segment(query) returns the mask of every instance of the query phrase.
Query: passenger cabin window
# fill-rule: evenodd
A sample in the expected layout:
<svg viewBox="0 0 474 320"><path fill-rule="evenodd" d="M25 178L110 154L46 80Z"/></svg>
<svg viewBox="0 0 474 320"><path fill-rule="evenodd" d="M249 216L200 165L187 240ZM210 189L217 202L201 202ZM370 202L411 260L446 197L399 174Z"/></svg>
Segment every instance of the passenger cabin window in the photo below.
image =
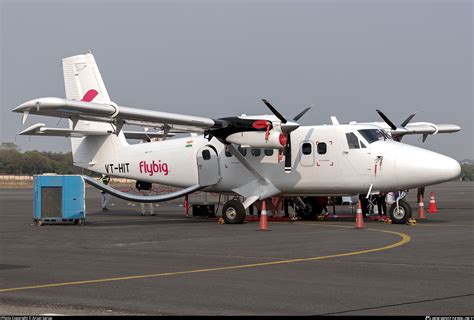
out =
<svg viewBox="0 0 474 320"><path fill-rule="evenodd" d="M259 149L252 148L251 150L251 154L255 157L259 157L261 154L261 150Z"/></svg>
<svg viewBox="0 0 474 320"><path fill-rule="evenodd" d="M264 152L265 156L272 156L274 152L273 149L265 149Z"/></svg>
<svg viewBox="0 0 474 320"><path fill-rule="evenodd" d="M203 150L202 152L202 156L204 160L209 160L211 157L210 151L208 150Z"/></svg>
<svg viewBox="0 0 474 320"><path fill-rule="evenodd" d="M302 152L304 155L308 155L311 154L312 150L312 147L310 143L303 143L302 148Z"/></svg>
<svg viewBox="0 0 474 320"><path fill-rule="evenodd" d="M246 149L241 147L240 145L238 148L238 151L245 157L247 153L247 150Z"/></svg>
<svg viewBox="0 0 474 320"><path fill-rule="evenodd" d="M317 144L317 150L318 154L326 154L327 150L327 144L323 142L321 142Z"/></svg>
<svg viewBox="0 0 474 320"><path fill-rule="evenodd" d="M359 145L359 141L356 135L352 132L348 133L346 133L346 138L348 143L349 149L359 149L360 147Z"/></svg>

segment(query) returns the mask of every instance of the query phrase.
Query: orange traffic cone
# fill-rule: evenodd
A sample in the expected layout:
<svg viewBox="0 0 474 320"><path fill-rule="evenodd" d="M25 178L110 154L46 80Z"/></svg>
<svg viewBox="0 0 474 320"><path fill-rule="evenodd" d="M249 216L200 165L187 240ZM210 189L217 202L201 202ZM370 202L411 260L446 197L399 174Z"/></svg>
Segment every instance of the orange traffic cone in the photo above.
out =
<svg viewBox="0 0 474 320"><path fill-rule="evenodd" d="M419 202L418 215L418 219L423 220L421 219L426 219L424 208L423 197L421 193L420 195Z"/></svg>
<svg viewBox="0 0 474 320"><path fill-rule="evenodd" d="M437 210L435 199L434 196L434 192L431 192L429 205L429 209L428 212L432 214L433 213L434 213L438 212L438 208Z"/></svg>
<svg viewBox="0 0 474 320"><path fill-rule="evenodd" d="M258 231L269 231L267 221L267 215L266 204L266 200L263 200L262 203L261 212L260 216L259 229Z"/></svg>
<svg viewBox="0 0 474 320"><path fill-rule="evenodd" d="M359 199L358 204L358 208L356 214L356 224L355 228L360 229L364 228L364 222L363 218L361 205L361 201Z"/></svg>

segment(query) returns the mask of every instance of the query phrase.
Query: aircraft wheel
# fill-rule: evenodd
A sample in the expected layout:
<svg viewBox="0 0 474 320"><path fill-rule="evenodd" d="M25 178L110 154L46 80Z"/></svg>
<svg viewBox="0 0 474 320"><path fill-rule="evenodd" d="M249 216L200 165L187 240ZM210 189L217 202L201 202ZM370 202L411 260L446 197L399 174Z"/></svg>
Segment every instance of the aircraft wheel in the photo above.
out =
<svg viewBox="0 0 474 320"><path fill-rule="evenodd" d="M226 224L241 224L243 223L245 219L246 213L245 209L242 203L238 200L233 199L225 203L222 210L222 216Z"/></svg>
<svg viewBox="0 0 474 320"><path fill-rule="evenodd" d="M301 218L303 220L307 221L311 221L315 220L317 215L321 213L322 207L321 209L318 205L316 200L315 197L309 197L302 200L306 203L306 208L304 209L297 208L297 213Z"/></svg>
<svg viewBox="0 0 474 320"><path fill-rule="evenodd" d="M389 212L390 218L394 224L406 224L408 220L412 217L412 211L411 207L407 202L403 200L399 200L399 207L397 211L397 203L395 202L390 206Z"/></svg>

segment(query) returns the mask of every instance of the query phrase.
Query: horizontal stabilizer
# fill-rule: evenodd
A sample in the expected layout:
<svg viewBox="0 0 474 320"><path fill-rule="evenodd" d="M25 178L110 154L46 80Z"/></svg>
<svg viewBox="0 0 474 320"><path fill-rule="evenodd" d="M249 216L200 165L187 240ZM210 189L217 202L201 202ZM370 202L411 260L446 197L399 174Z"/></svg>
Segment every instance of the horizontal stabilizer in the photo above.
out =
<svg viewBox="0 0 474 320"><path fill-rule="evenodd" d="M81 130L76 130L65 128L47 128L44 123L39 123L31 126L19 133L21 135L49 136L66 137L73 137L96 136L107 135L113 132L112 130L108 131L103 131Z"/></svg>

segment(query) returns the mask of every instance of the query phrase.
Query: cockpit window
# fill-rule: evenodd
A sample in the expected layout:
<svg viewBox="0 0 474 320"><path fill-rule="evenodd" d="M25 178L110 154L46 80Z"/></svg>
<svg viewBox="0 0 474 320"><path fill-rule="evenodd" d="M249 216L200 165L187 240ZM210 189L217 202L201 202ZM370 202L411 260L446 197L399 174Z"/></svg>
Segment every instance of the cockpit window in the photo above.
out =
<svg viewBox="0 0 474 320"><path fill-rule="evenodd" d="M346 133L347 142L348 142L349 149L358 149L360 148L359 143L359 141L357 137L354 133L350 132L348 133Z"/></svg>
<svg viewBox="0 0 474 320"><path fill-rule="evenodd" d="M370 144L377 141L382 141L390 138L387 133L381 130L377 129L361 129L363 130L358 130L358 131L365 140Z"/></svg>

